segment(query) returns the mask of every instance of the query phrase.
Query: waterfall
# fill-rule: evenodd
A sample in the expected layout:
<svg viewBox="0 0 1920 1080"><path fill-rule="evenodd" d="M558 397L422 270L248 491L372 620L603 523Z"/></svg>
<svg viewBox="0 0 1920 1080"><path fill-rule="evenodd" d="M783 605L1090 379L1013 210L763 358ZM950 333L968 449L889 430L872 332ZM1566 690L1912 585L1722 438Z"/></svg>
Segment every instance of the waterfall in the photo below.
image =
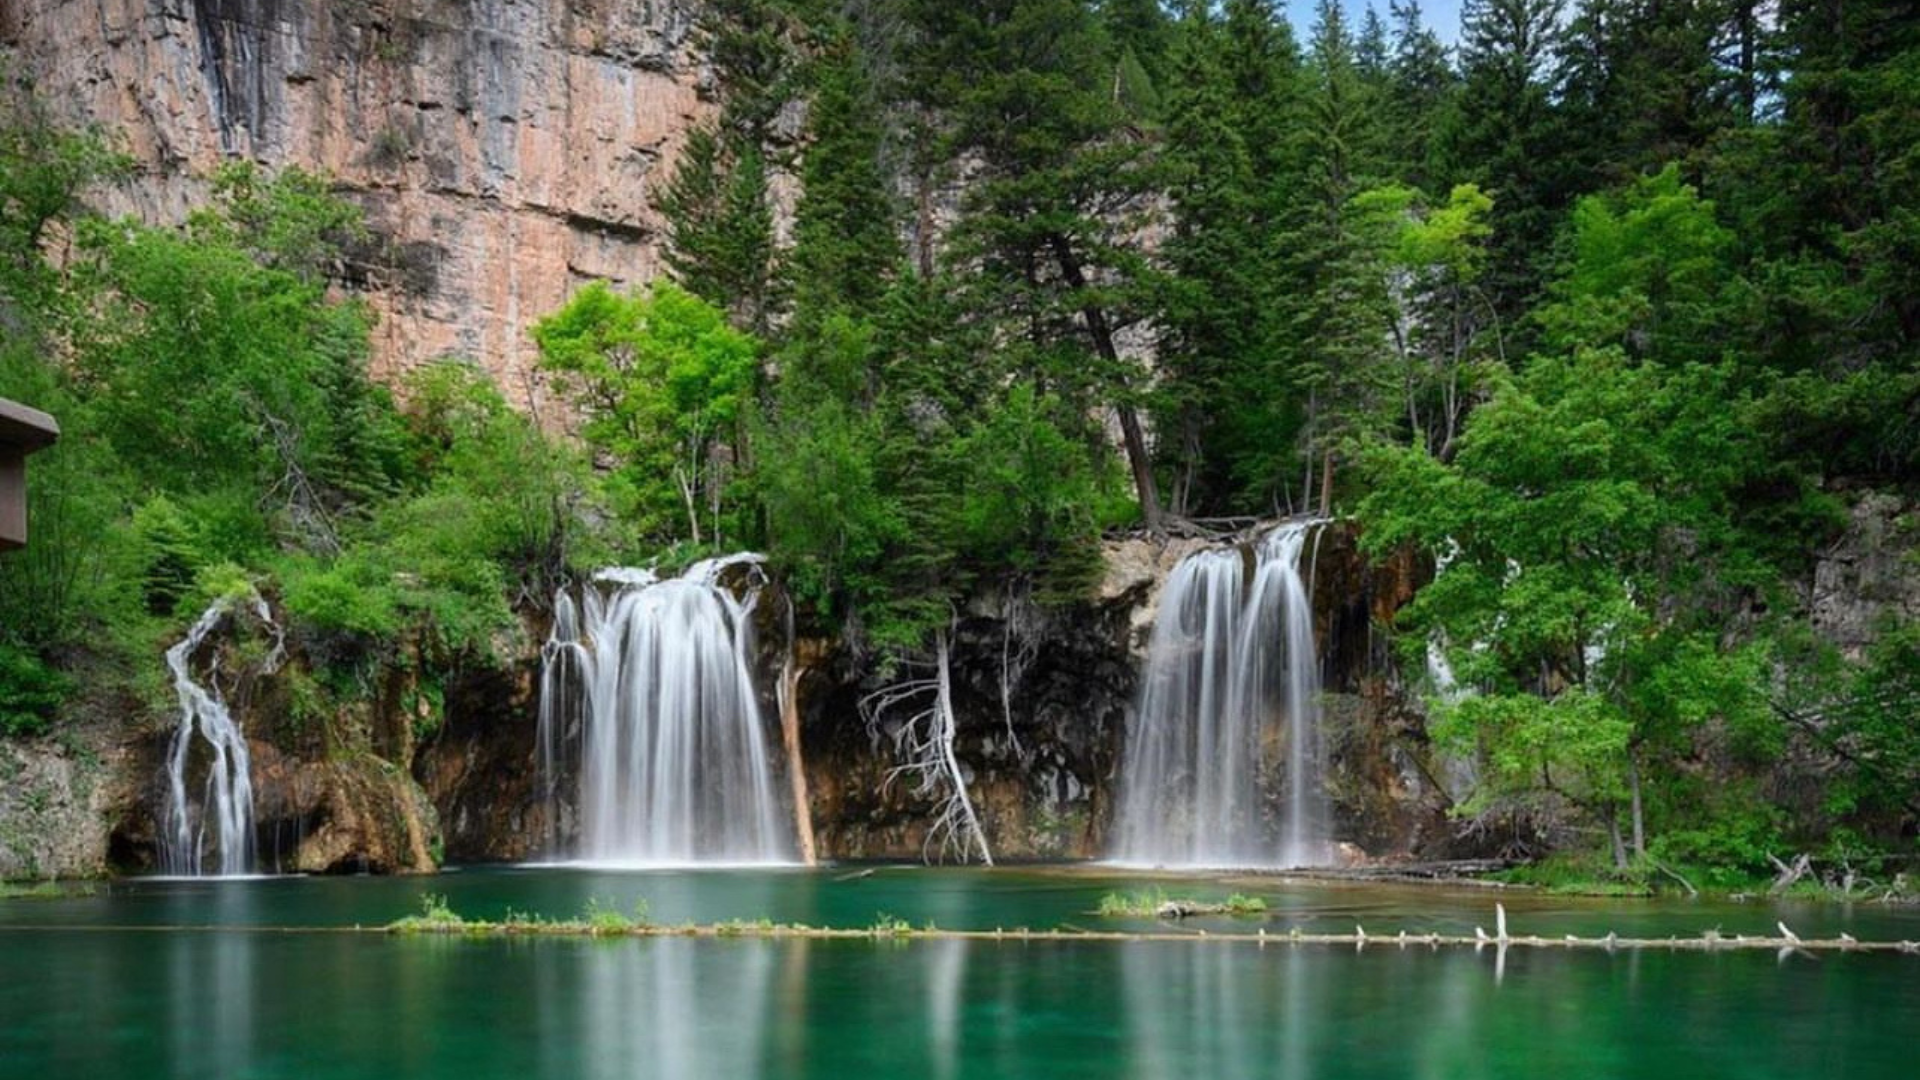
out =
<svg viewBox="0 0 1920 1080"><path fill-rule="evenodd" d="M1183 560L1168 578L1154 626L1137 706L1130 721L1121 774L1113 856L1130 863L1232 867L1313 865L1327 860L1330 832L1320 728L1320 668L1314 637L1310 589L1302 574L1302 558L1321 521L1281 525L1252 547L1202 551Z"/></svg>
<svg viewBox="0 0 1920 1080"><path fill-rule="evenodd" d="M165 656L182 712L167 759L169 797L159 828L160 861L164 873L183 876L247 874L253 872L255 848L253 798L247 742L214 684L203 686L193 680L190 659L235 605L236 598L224 597L212 604L191 627L186 637L167 650ZM204 743L210 752L202 798L197 808L188 799L188 773L195 742ZM252 611L262 624L275 631L275 647L262 668L271 671L283 655L278 632L265 601L256 594L249 597ZM203 868L203 851L210 833L218 855L217 870Z"/></svg>
<svg viewBox="0 0 1920 1080"><path fill-rule="evenodd" d="M793 829L776 797L767 729L752 676L752 592L742 601L721 585L721 577L731 568L748 565L758 575L758 556L747 555L701 561L676 579L659 580L648 570L605 570L581 590L578 607L564 592L556 598L553 631L543 651L538 747L558 854L563 808L571 806L578 824L577 854L588 861L642 864L791 862Z"/></svg>

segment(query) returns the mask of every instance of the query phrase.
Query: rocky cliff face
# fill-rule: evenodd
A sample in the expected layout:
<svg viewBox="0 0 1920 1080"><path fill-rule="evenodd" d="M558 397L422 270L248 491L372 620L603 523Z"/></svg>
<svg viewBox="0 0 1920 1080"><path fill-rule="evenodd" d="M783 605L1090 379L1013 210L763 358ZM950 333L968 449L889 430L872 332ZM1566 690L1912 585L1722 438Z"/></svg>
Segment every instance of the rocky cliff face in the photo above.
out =
<svg viewBox="0 0 1920 1080"><path fill-rule="evenodd" d="M175 221L205 195L207 173L228 159L323 172L364 208L374 235L349 273L377 313L375 374L389 379L422 362L453 353L481 361L512 400L538 411L546 404L532 375L527 325L562 302L571 285L586 278L628 282L650 279L659 270L659 223L649 204L688 128L709 112L700 64L689 48L695 0L13 0L0 7L0 47L60 115L121 131L140 172L132 182L97 199L107 211Z"/></svg>
<svg viewBox="0 0 1920 1080"><path fill-rule="evenodd" d="M1094 602L1046 613L999 597L977 604L956 625L952 642L951 682L956 719L955 752L993 853L1003 860L1089 857L1102 851L1121 735L1135 682L1127 647L1129 604ZM918 791L913 776L894 774L901 762L901 724L922 702L867 718L861 701L893 681L843 651L831 651L800 683L803 743L821 855L836 858L940 858L942 843L929 833L944 789Z"/></svg>
<svg viewBox="0 0 1920 1080"><path fill-rule="evenodd" d="M448 862L524 861L550 854L552 835L565 823L551 820L536 753L539 651L531 647L504 670L475 672L447 687L443 720L436 731L419 746L412 770L439 813ZM542 641L547 627L530 625L525 641Z"/></svg>
<svg viewBox="0 0 1920 1080"><path fill-rule="evenodd" d="M1815 559L1803 596L1816 633L1837 647L1850 660L1860 660L1887 621L1909 622L1920 618L1920 563L1913 556L1920 543L1920 506L1892 493L1868 492L1855 499L1849 509L1849 525L1836 540Z"/></svg>
<svg viewBox="0 0 1920 1080"><path fill-rule="evenodd" d="M127 801L119 779L127 773L126 752L89 732L72 739L0 740L0 880L52 877L92 877L108 873L109 830L117 809Z"/></svg>
<svg viewBox="0 0 1920 1080"><path fill-rule="evenodd" d="M495 649L508 663L456 672L429 693L406 649L342 664L339 642L290 640L287 663L264 671L265 629L237 616L222 625L193 668L216 680L248 738L256 800L257 844L262 868L306 872L422 872L439 862L517 861L546 855L573 827L566 813L551 821L534 750L541 616L535 613ZM1051 611L1005 595L982 596L963 612L953 635L952 672L959 760L996 857L1005 860L1097 857L1104 852L1127 725L1159 595L1170 570L1200 545L1129 540L1108 545L1105 581L1085 600ZM1374 857L1450 855L1453 839L1419 715L1402 700L1379 628L1411 597L1424 569L1408 558L1371 568L1359 554L1349 528L1324 529L1312 565L1315 627L1325 671L1325 709L1337 837ZM768 718L779 716L775 688L788 656L797 669L800 735L819 853L824 858L919 858L940 853L930 833L939 793L917 792L910 777L896 776L898 715L867 720L861 699L899 678L830 640L787 640L784 598L769 584L758 601L758 659ZM75 874L153 868L172 720L156 712L146 729L128 731L123 721L95 725L113 741L0 747L0 771L15 779L0 792L0 874ZM357 689L336 700L316 682L320 657L355 674ZM144 710L124 701L100 713L123 716Z"/></svg>
<svg viewBox="0 0 1920 1080"><path fill-rule="evenodd" d="M510 664L449 679L438 711L427 707L404 661L377 667L377 692L337 716L301 719L294 699L300 655L271 679L224 676L251 740L263 860L286 870L387 872L429 869L441 851L455 863L539 858L573 823L549 820L534 745L540 618L536 615L500 648ZM1099 857L1105 850L1126 726L1160 591L1173 566L1201 545L1131 540L1108 545L1106 578L1088 600L1048 612L997 594L976 599L956 624L952 666L959 760L996 856L1004 860ZM1383 630L1429 572L1410 556L1369 566L1349 529L1335 525L1320 536L1311 563L1314 619L1325 679L1324 710L1336 836L1372 858L1469 856L1446 813L1454 795L1425 735L1424 718L1403 691ZM69 739L0 744L0 875L86 874L151 865L167 725L104 742L89 735L125 729L102 721ZM821 857L918 859L939 851L929 835L937 800L894 773L897 719L868 724L860 700L892 679L835 641L803 638L793 644L805 768ZM1874 495L1856 502L1853 525L1814 563L1806 600L1822 633L1845 650L1864 647L1882 616L1913 612L1911 505ZM759 660L768 718L778 715L773 688L787 653L782 601L775 588L762 596ZM224 671L243 671L245 626L226 631ZM102 716L138 707L102 703Z"/></svg>

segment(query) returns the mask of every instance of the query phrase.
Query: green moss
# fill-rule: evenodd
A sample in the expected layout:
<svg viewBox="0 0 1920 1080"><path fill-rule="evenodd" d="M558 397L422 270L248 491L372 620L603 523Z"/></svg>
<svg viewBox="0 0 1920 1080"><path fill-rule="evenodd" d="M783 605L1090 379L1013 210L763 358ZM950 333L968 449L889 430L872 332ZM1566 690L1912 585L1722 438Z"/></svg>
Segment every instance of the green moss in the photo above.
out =
<svg viewBox="0 0 1920 1080"><path fill-rule="evenodd" d="M1103 917L1129 917L1150 918L1168 898L1163 891L1155 890L1151 892L1107 893L1101 897L1096 912Z"/></svg>
<svg viewBox="0 0 1920 1080"><path fill-rule="evenodd" d="M632 916L609 907L603 907L598 900L589 899L586 911L580 921L595 935L614 935L627 934L650 925L648 918L648 904L644 899L636 900Z"/></svg>
<svg viewBox="0 0 1920 1080"><path fill-rule="evenodd" d="M1648 868L1617 871L1608 864L1586 854L1573 853L1560 855L1488 875L1488 879L1539 888L1555 895L1609 897L1644 897L1654 895L1655 889L1649 875L1655 872Z"/></svg>

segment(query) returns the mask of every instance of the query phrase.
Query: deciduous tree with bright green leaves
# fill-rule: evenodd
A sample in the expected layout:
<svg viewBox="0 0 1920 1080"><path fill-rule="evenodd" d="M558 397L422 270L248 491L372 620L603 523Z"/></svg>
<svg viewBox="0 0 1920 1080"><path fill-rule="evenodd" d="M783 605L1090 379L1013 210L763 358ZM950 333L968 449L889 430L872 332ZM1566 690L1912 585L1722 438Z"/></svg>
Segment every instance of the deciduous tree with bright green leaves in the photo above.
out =
<svg viewBox="0 0 1920 1080"><path fill-rule="evenodd" d="M1372 490L1359 504L1366 545L1378 553L1407 542L1428 553L1442 569L1401 617L1421 656L1429 646L1447 658L1462 693L1435 693L1435 733L1452 747L1477 755L1487 768L1478 791L1463 794L1468 812L1550 796L1569 800L1607 830L1616 863L1626 863L1629 827L1636 850L1645 853L1643 773L1650 754L1684 752L1686 733L1715 718L1737 728L1755 722L1757 684L1701 677L1700 649L1730 670L1755 671L1720 647L1719 621L1734 599L1761 579L1741 537L1728 525L1728 504L1749 466L1752 440L1738 420L1742 403L1724 366L1660 367L1608 348L1534 357L1523 375L1503 380L1468 422L1453 462L1444 464L1424 447L1377 447L1366 461Z"/></svg>
<svg viewBox="0 0 1920 1080"><path fill-rule="evenodd" d="M760 345L753 337L732 328L719 308L664 280L639 293L623 294L597 281L581 289L558 311L535 324L532 334L541 351L540 367L556 376L583 415L582 434L610 463L626 490L626 508L635 514L641 533L658 541L721 545L734 530L736 508L726 498L745 444L742 435L743 408L755 390Z"/></svg>
<svg viewBox="0 0 1920 1080"><path fill-rule="evenodd" d="M1740 528L1734 506L1759 461L1756 437L1745 421L1751 403L1733 363L1701 360L1679 340L1652 339L1630 352L1620 334L1570 334L1558 350L1533 355L1517 375L1493 366L1491 397L1468 420L1451 461L1425 447L1376 446L1368 458L1371 492L1359 505L1367 546L1378 552L1408 542L1429 553L1441 570L1403 615L1421 654L1430 647L1448 660L1461 691L1435 693L1436 734L1479 757L1488 768L1467 809L1547 796L1571 801L1606 829L1616 864L1648 852L1646 770L1664 768L1689 752L1692 736L1711 722L1742 733L1767 724L1757 653L1727 644L1725 623L1772 580L1755 541ZM1626 199L1654 216L1642 233L1623 237L1620 214L1598 204L1575 217L1574 259L1541 320L1552 327L1613 304L1633 281L1691 280L1702 224L1670 203L1684 196L1657 178Z"/></svg>

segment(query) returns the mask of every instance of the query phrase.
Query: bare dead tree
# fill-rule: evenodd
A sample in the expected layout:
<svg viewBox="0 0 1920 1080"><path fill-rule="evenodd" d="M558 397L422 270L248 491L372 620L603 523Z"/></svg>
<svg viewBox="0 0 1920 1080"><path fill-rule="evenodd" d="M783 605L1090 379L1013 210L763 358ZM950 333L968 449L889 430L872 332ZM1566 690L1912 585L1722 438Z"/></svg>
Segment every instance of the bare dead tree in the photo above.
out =
<svg viewBox="0 0 1920 1080"><path fill-rule="evenodd" d="M994 862L954 751L956 724L951 691L951 657L948 633L944 628L935 634L935 654L930 674L904 679L865 696L859 706L871 738L878 747L886 719L913 708L890 734L897 763L886 774L887 785L904 776L915 779L914 795L929 798L938 796L933 823L927 835L923 857L936 850L944 857L949 851L964 862L976 851L983 864L991 866Z"/></svg>
<svg viewBox="0 0 1920 1080"><path fill-rule="evenodd" d="M342 550L337 531L323 500L299 458L299 433L289 424L262 408L259 412L268 429L283 470L282 474L262 497L263 502L283 497L290 526L309 549L330 556L337 556Z"/></svg>

